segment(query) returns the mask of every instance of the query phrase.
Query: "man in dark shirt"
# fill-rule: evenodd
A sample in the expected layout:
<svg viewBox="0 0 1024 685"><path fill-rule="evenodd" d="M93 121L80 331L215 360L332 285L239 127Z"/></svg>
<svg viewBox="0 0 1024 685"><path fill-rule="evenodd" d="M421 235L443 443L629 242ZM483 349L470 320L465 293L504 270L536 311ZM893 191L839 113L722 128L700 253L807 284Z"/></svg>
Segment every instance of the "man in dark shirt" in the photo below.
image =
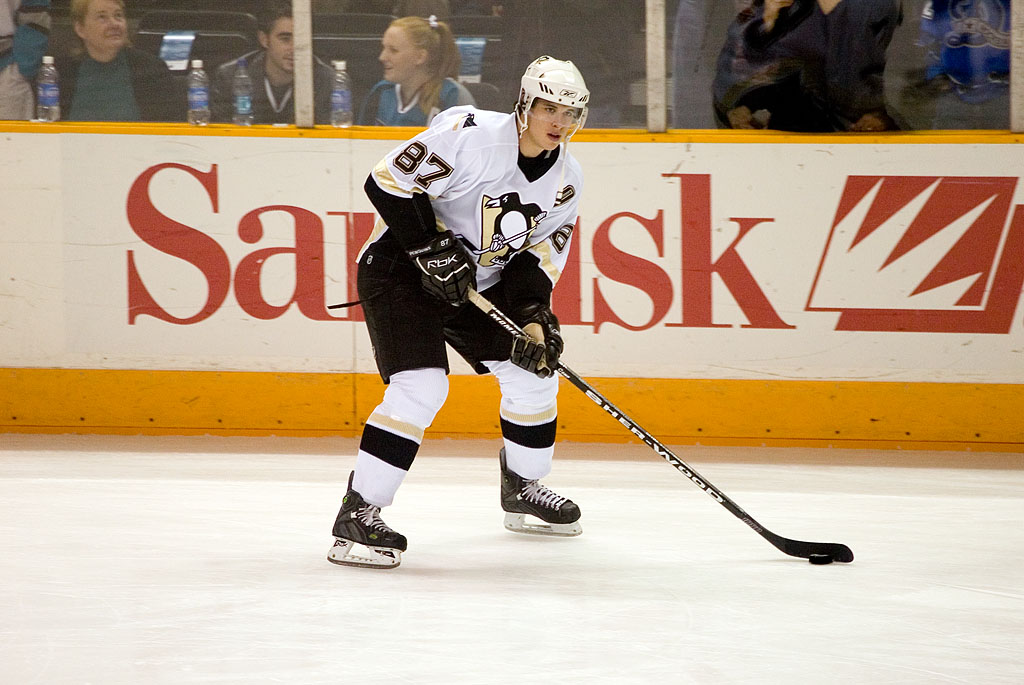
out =
<svg viewBox="0 0 1024 685"><path fill-rule="evenodd" d="M220 122L231 122L233 113L233 79L239 59L246 59L252 82L252 106L255 124L294 123L294 74L293 21L290 1L273 0L260 18L258 37L262 49L244 55L219 67L214 78L212 98L213 120ZM330 122L330 100L333 77L333 69L320 60L314 57L314 106L316 123L325 124Z"/></svg>

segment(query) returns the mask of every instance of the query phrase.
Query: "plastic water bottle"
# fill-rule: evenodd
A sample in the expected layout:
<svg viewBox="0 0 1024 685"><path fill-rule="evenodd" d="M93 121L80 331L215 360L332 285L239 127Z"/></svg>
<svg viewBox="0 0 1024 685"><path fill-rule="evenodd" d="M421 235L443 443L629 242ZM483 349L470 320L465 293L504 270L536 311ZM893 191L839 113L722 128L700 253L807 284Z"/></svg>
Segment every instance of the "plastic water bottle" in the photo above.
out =
<svg viewBox="0 0 1024 685"><path fill-rule="evenodd" d="M353 118L351 88L345 60L339 60L334 62L335 71L331 99L331 124L335 127L347 127L353 125Z"/></svg>
<svg viewBox="0 0 1024 685"><path fill-rule="evenodd" d="M37 78L37 95L36 118L41 121L51 122L60 120L60 111L59 78L53 56L48 55L43 57L42 65Z"/></svg>
<svg viewBox="0 0 1024 685"><path fill-rule="evenodd" d="M187 120L190 125L206 126L210 121L209 79L203 68L203 60L193 59L191 63L191 70L187 77L188 99L188 111Z"/></svg>
<svg viewBox="0 0 1024 685"><path fill-rule="evenodd" d="M247 68L247 61L244 57L237 60L233 78L233 95L234 107L233 124L249 126L254 122L254 116L252 104L253 90L252 80Z"/></svg>

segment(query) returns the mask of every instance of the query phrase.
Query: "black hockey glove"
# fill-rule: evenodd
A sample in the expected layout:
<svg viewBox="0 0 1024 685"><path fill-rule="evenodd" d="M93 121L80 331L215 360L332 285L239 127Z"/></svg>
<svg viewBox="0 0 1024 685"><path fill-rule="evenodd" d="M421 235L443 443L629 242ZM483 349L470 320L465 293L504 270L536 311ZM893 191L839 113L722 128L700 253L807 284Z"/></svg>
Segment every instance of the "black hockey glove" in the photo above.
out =
<svg viewBox="0 0 1024 685"><path fill-rule="evenodd" d="M451 231L444 231L421 246L408 250L408 255L422 272L421 279L423 288L434 296L454 306L459 305L467 301L469 289L476 287L475 271L476 265L463 245Z"/></svg>
<svg viewBox="0 0 1024 685"><path fill-rule="evenodd" d="M532 302L511 313L513 317L530 337L514 336L510 359L513 363L543 378L556 374L559 358L564 346L558 321L548 305L536 302Z"/></svg>

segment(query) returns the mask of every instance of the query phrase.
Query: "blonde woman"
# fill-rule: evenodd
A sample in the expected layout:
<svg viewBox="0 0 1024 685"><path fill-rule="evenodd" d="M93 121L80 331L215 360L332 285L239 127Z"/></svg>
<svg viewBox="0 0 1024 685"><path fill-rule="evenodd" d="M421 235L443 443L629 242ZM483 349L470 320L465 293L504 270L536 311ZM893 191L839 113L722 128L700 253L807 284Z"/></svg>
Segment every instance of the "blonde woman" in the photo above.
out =
<svg viewBox="0 0 1024 685"><path fill-rule="evenodd" d="M382 48L379 59L384 69L384 79L374 86L362 106L358 123L364 125L407 126L427 126L438 112L457 105L476 105L472 96L456 79L461 63L460 55L449 27L432 16L427 19L411 16L397 19L391 23L382 38Z"/></svg>

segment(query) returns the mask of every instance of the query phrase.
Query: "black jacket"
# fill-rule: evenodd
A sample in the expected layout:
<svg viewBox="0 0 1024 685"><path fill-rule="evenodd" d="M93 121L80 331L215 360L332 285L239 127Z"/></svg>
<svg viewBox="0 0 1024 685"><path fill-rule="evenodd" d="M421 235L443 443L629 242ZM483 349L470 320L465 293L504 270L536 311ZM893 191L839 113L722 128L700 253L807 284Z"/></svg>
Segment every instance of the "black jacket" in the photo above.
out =
<svg viewBox="0 0 1024 685"><path fill-rule="evenodd" d="M174 122L183 122L188 108L184 81L176 78L160 58L132 47L124 47L123 51L127 59L135 101L143 121ZM65 55L54 58L60 80L60 94L62 118L68 119L77 83L78 70L84 58Z"/></svg>

